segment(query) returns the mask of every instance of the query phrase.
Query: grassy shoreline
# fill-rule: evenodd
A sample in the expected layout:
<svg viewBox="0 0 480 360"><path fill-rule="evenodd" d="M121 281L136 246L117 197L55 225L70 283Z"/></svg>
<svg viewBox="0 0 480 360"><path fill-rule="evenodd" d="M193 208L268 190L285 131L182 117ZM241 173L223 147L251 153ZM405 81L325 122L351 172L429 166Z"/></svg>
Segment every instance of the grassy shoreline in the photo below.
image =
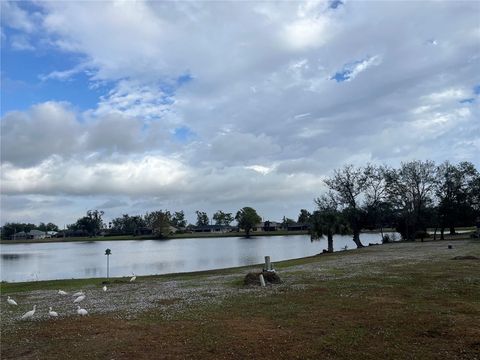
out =
<svg viewBox="0 0 480 360"><path fill-rule="evenodd" d="M175 234L163 239L155 238L150 235L146 235L134 236L130 235L108 236L86 237L78 237L56 238L29 240L4 240L0 239L0 245L15 244L55 243L95 241L103 241L152 240L156 240L160 241L165 240L190 239L212 238L225 237L245 237L245 232L231 232L229 233L191 233ZM251 233L251 237L270 236L308 235L310 234L305 230L299 231L295 231L277 230L279 231L255 232ZM457 227L456 231L469 231L474 232L477 227ZM374 230L363 230L362 233L379 233L381 229L376 229ZM384 228L382 232L392 232L396 230L391 228ZM454 236L463 235L467 235L470 233L461 233ZM427 231L434 231L435 229L428 228ZM445 235L446 237L450 236L446 231ZM439 238L440 234L438 229L437 235Z"/></svg>

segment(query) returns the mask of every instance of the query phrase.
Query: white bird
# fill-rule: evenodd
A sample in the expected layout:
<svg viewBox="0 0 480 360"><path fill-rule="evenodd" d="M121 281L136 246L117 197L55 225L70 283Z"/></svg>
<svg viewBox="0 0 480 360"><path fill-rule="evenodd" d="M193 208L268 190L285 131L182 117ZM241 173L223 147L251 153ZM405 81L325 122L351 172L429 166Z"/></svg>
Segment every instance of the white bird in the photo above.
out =
<svg viewBox="0 0 480 360"><path fill-rule="evenodd" d="M84 295L84 292L82 291L78 291L80 292L77 292L73 294L72 293L72 297L76 297Z"/></svg>
<svg viewBox="0 0 480 360"><path fill-rule="evenodd" d="M107 287L105 284L103 287L103 291L106 292L107 291Z"/></svg>
<svg viewBox="0 0 480 360"><path fill-rule="evenodd" d="M80 316L84 316L88 315L88 314L87 310L84 309L79 306L77 306L77 314L82 315Z"/></svg>
<svg viewBox="0 0 480 360"><path fill-rule="evenodd" d="M67 295L68 293L62 290L58 290L58 294L63 295Z"/></svg>
<svg viewBox="0 0 480 360"><path fill-rule="evenodd" d="M52 311L52 307L49 307L49 313L48 313L50 317L58 317L58 313L54 311Z"/></svg>
<svg viewBox="0 0 480 360"><path fill-rule="evenodd" d="M75 299L73 303L78 303L84 300L86 296L85 295L81 295L79 296Z"/></svg>
<svg viewBox="0 0 480 360"><path fill-rule="evenodd" d="M136 276L132 271L133 276L131 277L130 282L134 282L136 280Z"/></svg>
<svg viewBox="0 0 480 360"><path fill-rule="evenodd" d="M7 300L8 304L17 306L18 305L16 301L14 300L9 296L8 296Z"/></svg>
<svg viewBox="0 0 480 360"><path fill-rule="evenodd" d="M22 320L32 318L34 314L36 309L36 305L34 305L33 310L26 312L21 318Z"/></svg>

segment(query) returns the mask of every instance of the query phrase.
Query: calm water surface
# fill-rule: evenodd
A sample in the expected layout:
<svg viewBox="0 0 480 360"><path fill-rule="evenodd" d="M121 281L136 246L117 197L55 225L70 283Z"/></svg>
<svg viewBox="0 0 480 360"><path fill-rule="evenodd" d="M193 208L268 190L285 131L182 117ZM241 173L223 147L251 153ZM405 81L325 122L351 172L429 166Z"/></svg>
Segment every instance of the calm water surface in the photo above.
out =
<svg viewBox="0 0 480 360"><path fill-rule="evenodd" d="M207 270L263 263L265 255L271 256L272 262L314 255L327 248L326 239L311 242L309 235L292 235L290 236L272 236L247 238L196 238L192 239L105 241L54 243L14 244L0 245L1 261L1 280L10 282L77 278L106 277L106 262L105 249L109 247L112 251L110 258L110 277L128 276L133 272L138 275L146 275ZM356 248L350 236L335 236L334 241L334 250L340 250L347 245L349 249ZM362 234L361 239L363 244L380 243L381 238L380 234Z"/></svg>

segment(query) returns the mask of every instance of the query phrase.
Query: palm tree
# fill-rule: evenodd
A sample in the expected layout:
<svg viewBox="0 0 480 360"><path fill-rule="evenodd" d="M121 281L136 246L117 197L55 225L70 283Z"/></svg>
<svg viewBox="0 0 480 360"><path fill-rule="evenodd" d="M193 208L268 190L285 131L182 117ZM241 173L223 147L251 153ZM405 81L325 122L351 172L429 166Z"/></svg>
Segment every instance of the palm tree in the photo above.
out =
<svg viewBox="0 0 480 360"><path fill-rule="evenodd" d="M337 209L337 205L333 198L334 197L324 195L320 198L316 198L315 202L317 205L317 210L312 213L311 220L311 232L312 238L319 238L327 235L328 252L333 252L333 235L338 233L343 234L347 233L348 227L342 213Z"/></svg>

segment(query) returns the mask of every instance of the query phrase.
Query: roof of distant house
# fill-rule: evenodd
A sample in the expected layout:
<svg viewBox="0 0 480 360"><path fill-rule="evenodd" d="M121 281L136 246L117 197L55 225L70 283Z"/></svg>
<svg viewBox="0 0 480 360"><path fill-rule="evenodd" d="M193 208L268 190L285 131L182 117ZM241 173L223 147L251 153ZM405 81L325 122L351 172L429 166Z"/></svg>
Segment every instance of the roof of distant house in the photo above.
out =
<svg viewBox="0 0 480 360"><path fill-rule="evenodd" d="M45 235L45 232L39 230L33 229L35 230L32 230L27 234L32 235Z"/></svg>

